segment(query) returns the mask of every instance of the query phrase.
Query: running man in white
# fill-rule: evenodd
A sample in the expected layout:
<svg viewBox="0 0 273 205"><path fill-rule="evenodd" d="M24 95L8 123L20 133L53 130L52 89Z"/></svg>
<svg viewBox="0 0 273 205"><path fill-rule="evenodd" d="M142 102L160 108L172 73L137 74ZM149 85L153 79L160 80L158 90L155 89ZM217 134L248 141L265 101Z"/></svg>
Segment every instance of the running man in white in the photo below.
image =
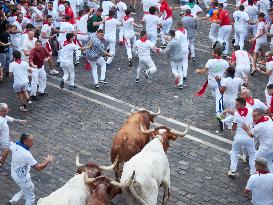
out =
<svg viewBox="0 0 273 205"><path fill-rule="evenodd" d="M236 176L238 160L238 155L240 152L242 147L244 147L248 154L249 158L250 175L254 174L256 170L255 171L255 166L254 162L255 158L255 147L254 140L250 138L247 136L247 132L243 129L242 125L251 126L253 122L252 115L252 110L246 107L246 103L245 99L241 98L237 98L236 101L236 111L234 114L233 124L232 129L236 133L234 137L234 140L232 144L232 148L230 156L231 161L230 170L228 173L228 176Z"/></svg>
<svg viewBox="0 0 273 205"><path fill-rule="evenodd" d="M125 10L127 10L127 6L124 2L124 0L120 0L117 4L116 6L117 10L117 18L121 23L122 21L122 20L125 15ZM119 44L122 45L123 43L123 25L119 26Z"/></svg>
<svg viewBox="0 0 273 205"><path fill-rule="evenodd" d="M144 71L145 76L147 79L150 75L151 74L155 73L157 69L154 62L151 57L150 51L151 49L155 52L159 52L161 50L158 48L149 40L148 39L146 31L141 31L140 38L141 39L137 40L135 45L133 49L138 53L139 61L139 63L137 71L137 75L135 81L137 83L141 82L140 81L140 75L141 69L145 68L143 67L148 67L148 69Z"/></svg>
<svg viewBox="0 0 273 205"><path fill-rule="evenodd" d="M161 23L161 30L160 28L161 39L162 47L166 47L166 44L165 35L169 33L173 22L172 15L173 17L173 13L172 10L169 6L167 0L160 0L161 4L160 3L159 13L160 11L159 16L162 18Z"/></svg>
<svg viewBox="0 0 273 205"><path fill-rule="evenodd" d="M131 10L126 10L125 13L125 15L122 20L123 27L124 41L127 53L129 64L129 66L132 66L132 48L135 44L136 40L136 34L135 36L134 26L140 28L142 28L142 25L139 25L134 22L134 18L133 18L130 16L131 12Z"/></svg>
<svg viewBox="0 0 273 205"><path fill-rule="evenodd" d="M13 204L18 202L22 198L24 197L26 201L25 204L28 205L34 205L35 200L34 185L32 182L30 174L30 169L31 167L38 171L45 169L48 164L54 160L54 157L51 155L47 155L41 163L37 163L37 162L31 154L30 149L33 145L34 141L34 137L30 135L26 134L22 134L19 141L16 142L16 144L12 142L10 146L10 149L12 153L11 166L11 176L14 181L19 187L20 191L13 196L9 203Z"/></svg>
<svg viewBox="0 0 273 205"><path fill-rule="evenodd" d="M257 22L258 20L258 14L259 10L257 6L254 4L253 0L248 0L248 5L249 6L245 7L245 11L248 15L251 22ZM247 35L249 32L254 36L255 36L257 31L257 24L248 24Z"/></svg>
<svg viewBox="0 0 273 205"><path fill-rule="evenodd" d="M107 68L110 68L110 64L112 63L115 53L116 45L116 33L117 27L121 25L122 23L113 17L114 15L114 11L112 10L109 11L109 15L105 20L105 38L104 36L106 43L107 41L107 49L111 55L111 57L108 57L106 63Z"/></svg>

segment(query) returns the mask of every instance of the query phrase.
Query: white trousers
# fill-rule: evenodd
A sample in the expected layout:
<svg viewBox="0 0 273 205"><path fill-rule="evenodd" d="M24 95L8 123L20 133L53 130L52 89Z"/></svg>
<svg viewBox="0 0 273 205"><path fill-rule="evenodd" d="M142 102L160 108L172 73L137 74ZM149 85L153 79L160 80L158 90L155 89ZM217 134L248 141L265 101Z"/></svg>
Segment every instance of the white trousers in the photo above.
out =
<svg viewBox="0 0 273 205"><path fill-rule="evenodd" d="M251 69L250 66L239 67L237 66L236 65L235 76L241 78L243 80L247 77L248 77L249 74Z"/></svg>
<svg viewBox="0 0 273 205"><path fill-rule="evenodd" d="M69 62L71 63L61 63L61 67L64 73L63 78L63 80L66 82L70 77L70 86L74 86L75 74L74 70L74 66L73 62Z"/></svg>
<svg viewBox="0 0 273 205"><path fill-rule="evenodd" d="M134 34L134 36L130 38L128 37L124 37L125 41L125 45L127 53L128 59L132 59L132 47L134 47L136 41L136 37Z"/></svg>
<svg viewBox="0 0 273 205"><path fill-rule="evenodd" d="M246 37L246 30L248 29L244 28L236 28L235 31L235 45L239 45L240 46L240 50L243 50L244 46L244 42Z"/></svg>
<svg viewBox="0 0 273 205"><path fill-rule="evenodd" d="M227 55L229 51L229 40L232 29L232 26L230 25L223 25L225 26L221 26L219 29L218 36L218 41L223 44L223 43L227 44L225 46L225 51L224 49L223 54Z"/></svg>
<svg viewBox="0 0 273 205"><path fill-rule="evenodd" d="M215 107L216 113L220 113L224 111L223 98L222 94L220 92L218 86L218 82L217 84L216 80L212 79L208 79L208 85L212 90L212 94L215 99Z"/></svg>
<svg viewBox="0 0 273 205"><path fill-rule="evenodd" d="M230 157L231 161L231 165L230 168L232 172L236 172L237 170L238 158L238 154L240 153L242 146L247 151L249 158L249 160L250 174L254 174L256 172L255 165L255 153L256 153L254 141L253 139L246 135L235 135L233 143Z"/></svg>
<svg viewBox="0 0 273 205"><path fill-rule="evenodd" d="M177 79L177 77L179 78L179 82L178 85L183 85L183 62L181 61L182 62L177 62L171 61L171 64L172 72Z"/></svg>
<svg viewBox="0 0 273 205"><path fill-rule="evenodd" d="M114 41L106 41L108 42L107 51L109 48L109 51L112 56L107 58L106 64L107 63L108 64L112 63L115 53L116 44L116 40Z"/></svg>
<svg viewBox="0 0 273 205"><path fill-rule="evenodd" d="M153 32L148 32L147 30L147 34L148 40L149 40L153 43L156 44L157 38L157 31Z"/></svg>
<svg viewBox="0 0 273 205"><path fill-rule="evenodd" d="M219 24L215 23L211 23L209 34L209 37L212 43L212 44L216 42L217 41L218 33L220 26Z"/></svg>
<svg viewBox="0 0 273 205"><path fill-rule="evenodd" d="M224 105L224 109L226 109L230 110L235 111L235 102L236 98L227 96L224 95L223 100Z"/></svg>
<svg viewBox="0 0 273 205"><path fill-rule="evenodd" d="M143 56L139 57L139 63L137 71L137 75L136 78L139 78L140 76L141 69L146 68L144 67L148 67L148 69L150 73L151 74L155 73L157 69L154 62L151 57L152 56Z"/></svg>
<svg viewBox="0 0 273 205"><path fill-rule="evenodd" d="M100 80L105 80L106 68L106 63L103 57L100 57L98 60L94 61L87 60L89 61L87 62L89 62L91 66L92 72L94 83L94 84L98 84L98 80L97 65L99 65L101 69L101 73Z"/></svg>
<svg viewBox="0 0 273 205"><path fill-rule="evenodd" d="M273 150L272 148L270 149L265 150L263 149L258 149L258 151L256 153L255 159L259 157L262 157L266 159L268 164L268 167L271 173L273 173L273 162L272 164L273 156Z"/></svg>
<svg viewBox="0 0 273 205"><path fill-rule="evenodd" d="M16 184L19 186L20 190L19 192L14 195L10 201L12 201L14 203L18 202L22 197L25 197L26 201L25 205L33 205L35 201L34 185L31 180L32 179L25 180L17 179L12 177Z"/></svg>
<svg viewBox="0 0 273 205"><path fill-rule="evenodd" d="M183 77L187 77L188 69L188 53L189 55L188 51L188 47L187 49L181 49L183 50L182 54L182 58L183 70Z"/></svg>
<svg viewBox="0 0 273 205"><path fill-rule="evenodd" d="M173 21L171 17L170 17L166 19L161 21L162 28L160 30L161 40L162 44L166 44L166 41L164 36L169 33L172 25Z"/></svg>
<svg viewBox="0 0 273 205"><path fill-rule="evenodd" d="M47 79L45 70L43 65L43 67L39 69L37 68L30 68L32 69L32 73L31 90L31 96L36 96L37 88L37 87L39 83L39 88L38 92L43 94L46 88L46 83Z"/></svg>
<svg viewBox="0 0 273 205"><path fill-rule="evenodd" d="M191 57L195 57L195 51L194 42L194 38L188 40L189 44L190 51L191 53Z"/></svg>

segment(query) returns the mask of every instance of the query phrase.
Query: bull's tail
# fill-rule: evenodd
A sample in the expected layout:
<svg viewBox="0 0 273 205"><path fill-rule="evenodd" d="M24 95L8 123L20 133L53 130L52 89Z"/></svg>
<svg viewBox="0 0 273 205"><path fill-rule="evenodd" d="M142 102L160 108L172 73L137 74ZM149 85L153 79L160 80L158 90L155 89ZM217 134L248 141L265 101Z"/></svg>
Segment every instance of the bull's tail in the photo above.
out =
<svg viewBox="0 0 273 205"><path fill-rule="evenodd" d="M143 205L148 205L138 194L135 190L134 188L134 184L137 184L140 188L141 191L141 184L139 184L139 183L134 180L136 179L133 179L132 183L129 184L129 189L133 196Z"/></svg>

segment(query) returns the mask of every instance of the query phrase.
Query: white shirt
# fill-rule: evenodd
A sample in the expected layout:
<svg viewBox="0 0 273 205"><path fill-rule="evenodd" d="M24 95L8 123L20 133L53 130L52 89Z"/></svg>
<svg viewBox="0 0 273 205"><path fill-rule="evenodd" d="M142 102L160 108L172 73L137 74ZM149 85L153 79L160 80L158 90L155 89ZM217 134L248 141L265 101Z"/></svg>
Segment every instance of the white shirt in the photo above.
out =
<svg viewBox="0 0 273 205"><path fill-rule="evenodd" d="M147 33L157 33L157 25L161 23L160 18L158 16L150 14L146 14L145 16L144 14L143 21L144 21L146 25L146 29Z"/></svg>
<svg viewBox="0 0 273 205"><path fill-rule="evenodd" d="M260 150L270 150L270 152L273 148L273 123L271 119L267 120L269 121L262 122L255 125L254 124L253 133L254 137L258 139L260 143L259 151Z"/></svg>
<svg viewBox="0 0 273 205"><path fill-rule="evenodd" d="M265 25L267 25L263 22L259 22L257 28L257 36L259 34L265 29ZM264 32L262 36L261 36L256 40L267 41L267 36L265 32ZM260 31L261 29L262 31Z"/></svg>
<svg viewBox="0 0 273 205"><path fill-rule="evenodd" d="M66 39L66 34L69 33L73 32L75 31L74 27L71 23L67 22L60 22L60 31L66 31L63 33L59 33L58 39L59 43L61 43L65 41Z"/></svg>
<svg viewBox="0 0 273 205"><path fill-rule="evenodd" d="M232 78L230 77L226 77L228 78L223 78L221 81L221 86L225 86L226 88L225 92L224 93L224 98L229 98L236 99L238 95L238 88L243 84L243 80L242 79L237 77Z"/></svg>
<svg viewBox="0 0 273 205"><path fill-rule="evenodd" d="M10 140L9 129L8 122L13 122L14 118L8 116L4 117L0 116L0 143L7 140Z"/></svg>
<svg viewBox="0 0 273 205"><path fill-rule="evenodd" d="M52 25L44 24L41 29L41 32L40 39L42 42L44 44L48 42L49 42L49 38L45 38L42 37L42 33L45 33L46 35L46 37L49 37L51 33L52 27Z"/></svg>
<svg viewBox="0 0 273 205"><path fill-rule="evenodd" d="M122 19L125 15L125 10L127 10L127 6L124 2L120 1L119 1L116 6L117 8L117 19L120 21L122 21Z"/></svg>
<svg viewBox="0 0 273 205"><path fill-rule="evenodd" d="M114 18L111 18L113 19L105 20L105 39L108 41L116 41L116 34L117 26L121 25L121 22Z"/></svg>
<svg viewBox="0 0 273 205"><path fill-rule="evenodd" d="M62 49L60 51L60 63L63 64L73 64L73 52L79 48L79 46L77 46L77 45L73 43L70 43L65 46L62 46Z"/></svg>
<svg viewBox="0 0 273 205"><path fill-rule="evenodd" d="M222 59L209 59L205 66L205 67L209 69L208 79L213 80L215 80L216 75L217 76L222 78L225 71L229 66L229 64L226 60Z"/></svg>
<svg viewBox="0 0 273 205"><path fill-rule="evenodd" d="M13 73L14 83L14 85L23 85L28 83L29 82L28 75L29 66L27 62L25 61L21 61L21 62L19 65L17 62L13 61L9 66L9 72Z"/></svg>
<svg viewBox="0 0 273 205"><path fill-rule="evenodd" d="M252 105L248 103L246 103L246 107L249 108L251 108L253 110L257 108L258 108L265 111L269 108L265 105L267 104L265 104L258 99L254 99L254 104Z"/></svg>
<svg viewBox="0 0 273 205"><path fill-rule="evenodd" d="M234 27L236 29L246 29L248 24L247 22L249 21L249 17L247 13L246 12L237 10L237 12L236 10L233 14L234 22L235 20Z"/></svg>
<svg viewBox="0 0 273 205"><path fill-rule="evenodd" d="M22 60L24 60L28 62L29 62L29 56L26 57L24 54L24 51L30 51L35 47L35 43L37 40L38 39L34 37L33 40L31 40L27 37L28 38L25 38L22 44L22 53L21 51L22 56Z"/></svg>
<svg viewBox="0 0 273 205"><path fill-rule="evenodd" d="M89 15L87 14L84 15L79 19L76 20L76 25L77 31L83 33L87 34L88 32L87 27L87 23Z"/></svg>
<svg viewBox="0 0 273 205"><path fill-rule="evenodd" d="M250 20L257 20L258 18L258 14L259 10L257 6L255 5L248 5L245 9L245 11L248 15Z"/></svg>
<svg viewBox="0 0 273 205"><path fill-rule="evenodd" d="M17 33L15 34L11 34L11 38L13 38L12 40L14 41L12 42L14 47L19 47L20 45L20 40L22 33ZM15 25L17 27L17 31L23 31L22 27L22 23L20 23L17 21L16 21L12 24Z"/></svg>
<svg viewBox="0 0 273 205"><path fill-rule="evenodd" d="M37 164L37 162L32 155L31 152L20 146L12 142L10 147L11 153L12 151L11 170L11 174L12 178L19 180L26 180L30 179L30 167L31 167Z"/></svg>
<svg viewBox="0 0 273 205"><path fill-rule="evenodd" d="M273 193L272 195L273 189L273 174L271 173L267 173L269 174L257 174L251 175L247 183L246 189L251 191L252 195L252 203L255 205L272 205L273 203Z"/></svg>
<svg viewBox="0 0 273 205"><path fill-rule="evenodd" d="M248 52L244 50L237 50L238 51L235 51L236 62L236 66L237 70L239 68L250 68L250 62L251 64Z"/></svg>
<svg viewBox="0 0 273 205"><path fill-rule="evenodd" d="M132 22L134 22L134 19L131 17L125 21L123 17L122 21L123 27L124 37L128 38L132 38L135 34L134 28L133 27Z"/></svg>
<svg viewBox="0 0 273 205"><path fill-rule="evenodd" d="M271 62L266 62L266 72L271 72L271 75L269 76L269 80L267 85L272 84L273 84L273 61L269 61Z"/></svg>
<svg viewBox="0 0 273 205"><path fill-rule="evenodd" d="M175 33L175 38L179 40L180 40L182 51L183 52L189 51L188 50L188 44L187 31L188 30L184 29L184 32L183 32L179 30L178 29Z"/></svg>
<svg viewBox="0 0 273 205"><path fill-rule="evenodd" d="M150 50L156 45L149 40L144 41L146 42L142 42L140 39L136 41L134 48L135 49L137 50L138 55L139 59L141 57L145 57L150 56L151 52L150 54Z"/></svg>
<svg viewBox="0 0 273 205"><path fill-rule="evenodd" d="M113 8L111 7L114 7L114 4L109 0L104 0L102 3L102 10L103 8L102 16L108 16L109 15L109 11Z"/></svg>
<svg viewBox="0 0 273 205"><path fill-rule="evenodd" d="M234 114L233 123L237 124L236 135L239 136L243 135L243 137L246 137L251 140L254 140L250 138L246 132L242 127L243 124L246 124L248 126L252 126L253 122L252 111L251 109L248 109L248 112L246 116L241 116L236 109L236 112Z"/></svg>

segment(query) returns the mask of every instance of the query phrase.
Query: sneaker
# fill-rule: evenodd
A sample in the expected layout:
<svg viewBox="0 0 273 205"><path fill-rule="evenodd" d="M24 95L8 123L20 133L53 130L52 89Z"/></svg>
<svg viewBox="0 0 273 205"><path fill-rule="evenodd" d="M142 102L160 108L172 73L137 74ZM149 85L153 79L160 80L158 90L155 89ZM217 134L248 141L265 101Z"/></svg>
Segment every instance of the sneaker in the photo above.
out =
<svg viewBox="0 0 273 205"><path fill-rule="evenodd" d="M146 79L148 79L149 78L150 72L149 70L145 70L144 73Z"/></svg>
<svg viewBox="0 0 273 205"><path fill-rule="evenodd" d="M47 97L49 95L46 93L39 93L38 91L38 96L42 96Z"/></svg>
<svg viewBox="0 0 273 205"><path fill-rule="evenodd" d="M95 88L99 88L100 86L101 85L97 84L96 83Z"/></svg>
<svg viewBox="0 0 273 205"><path fill-rule="evenodd" d="M192 61L195 62L196 61L195 57L192 57Z"/></svg>
<svg viewBox="0 0 273 205"><path fill-rule="evenodd" d="M63 89L64 87L64 80L62 79L60 83L60 88Z"/></svg>
<svg viewBox="0 0 273 205"><path fill-rule="evenodd" d="M219 127L221 132L225 131L224 130L224 125L223 120L224 118L221 113L217 113L216 116L219 122Z"/></svg>
<svg viewBox="0 0 273 205"><path fill-rule="evenodd" d="M139 78L136 78L135 81L135 83L139 83L140 82Z"/></svg>
<svg viewBox="0 0 273 205"><path fill-rule="evenodd" d="M179 90L180 89L183 89L183 85L178 85Z"/></svg>
<svg viewBox="0 0 273 205"><path fill-rule="evenodd" d="M79 65L79 60L76 60L74 64L75 66Z"/></svg>
<svg viewBox="0 0 273 205"><path fill-rule="evenodd" d="M214 42L214 44L212 45L212 49L216 48L216 47L218 43L218 41Z"/></svg>
<svg viewBox="0 0 273 205"><path fill-rule="evenodd" d="M183 81L186 81L187 79L187 77L183 77Z"/></svg>
<svg viewBox="0 0 273 205"><path fill-rule="evenodd" d="M237 172L232 172L230 169L227 174L228 176L233 177L237 175Z"/></svg>
<svg viewBox="0 0 273 205"><path fill-rule="evenodd" d="M20 109L22 111L27 112L28 110L26 106L21 106Z"/></svg>
<svg viewBox="0 0 273 205"><path fill-rule="evenodd" d="M76 85L72 86L70 84L69 90L73 90L77 88L77 86Z"/></svg>
<svg viewBox="0 0 273 205"><path fill-rule="evenodd" d="M99 83L106 84L108 84L108 82L104 80L100 80Z"/></svg>
<svg viewBox="0 0 273 205"><path fill-rule="evenodd" d="M168 46L166 44L162 44L161 43L160 48L166 48Z"/></svg>
<svg viewBox="0 0 273 205"><path fill-rule="evenodd" d="M110 69L111 68L110 64L106 64L106 69Z"/></svg>
<svg viewBox="0 0 273 205"><path fill-rule="evenodd" d="M27 103L30 104L32 104L32 101L28 99Z"/></svg>
<svg viewBox="0 0 273 205"><path fill-rule="evenodd" d="M34 101L39 101L39 98L36 96L30 96L31 100Z"/></svg>
<svg viewBox="0 0 273 205"><path fill-rule="evenodd" d="M129 65L131 68L132 64L132 60L129 60Z"/></svg>
<svg viewBox="0 0 273 205"><path fill-rule="evenodd" d="M58 75L59 73L60 72L55 69L52 70L50 70L50 74L53 75Z"/></svg>

